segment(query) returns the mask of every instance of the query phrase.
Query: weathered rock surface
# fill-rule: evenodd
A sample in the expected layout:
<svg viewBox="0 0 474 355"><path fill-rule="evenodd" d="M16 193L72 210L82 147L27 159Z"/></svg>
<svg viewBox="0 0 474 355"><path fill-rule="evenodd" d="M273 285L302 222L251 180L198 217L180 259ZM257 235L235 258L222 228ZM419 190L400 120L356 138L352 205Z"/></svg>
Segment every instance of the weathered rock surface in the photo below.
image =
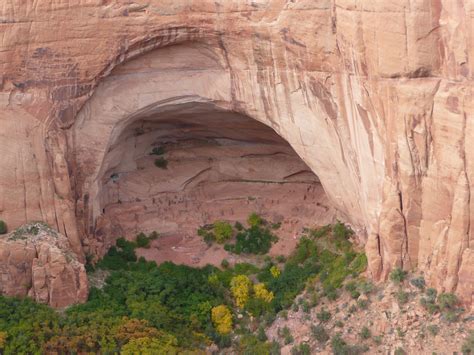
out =
<svg viewBox="0 0 474 355"><path fill-rule="evenodd" d="M348 292L343 292L336 301L330 301L324 298L313 308L307 313L301 305L297 311L293 309L288 310L286 319L280 315L266 332L269 339L279 341L282 346L281 353L285 355L289 355L293 346L302 342L307 342L311 349L311 353L325 355L334 354L331 344L334 335L339 333L348 345L369 346L368 354L394 354L397 349L403 349L406 354L427 354L438 353L449 354L460 351L470 333L474 328L474 319L470 313L459 313L456 321L448 321L445 312L432 314L422 307L420 300L426 297L426 293L407 282L402 286L385 283L381 284L368 295L361 295L357 300L352 298ZM317 326L324 328L329 336L326 341L319 342L312 334L311 328ZM278 330L287 326L294 339L292 344L284 346ZM331 316L327 322L320 321L317 316L322 310L329 312ZM307 293L299 296L296 303L303 302L310 303L312 296ZM407 294L407 303L400 303L397 296L401 290ZM360 335L364 326L369 330L370 336L365 339ZM361 300L367 301L368 307L360 307Z"/></svg>
<svg viewBox="0 0 474 355"><path fill-rule="evenodd" d="M0 237L0 293L15 296L29 296L39 302L48 304L57 309L73 304L87 301L88 289L87 277L84 266L72 252L68 239L54 230L41 223L33 223L21 227L13 232Z"/></svg>
<svg viewBox="0 0 474 355"><path fill-rule="evenodd" d="M371 276L382 280L396 264L406 269L418 267L432 285L447 291L457 291L464 302L471 302L474 287L469 275L473 274L472 252L474 216L474 199L470 198L474 182L473 27L474 7L469 0L404 0L395 2L379 0L277 0L239 1L87 0L37 1L31 6L21 1L7 0L2 5L0 16L0 140L0 217L13 227L32 220L45 220L67 236L74 251L83 259L83 242L94 238L95 224L101 213L101 195L104 173L113 158L107 152L120 143L117 138L133 123L146 117L152 121L166 110L203 102L262 121L283 137L318 176L330 200L357 229L366 245Z"/></svg>

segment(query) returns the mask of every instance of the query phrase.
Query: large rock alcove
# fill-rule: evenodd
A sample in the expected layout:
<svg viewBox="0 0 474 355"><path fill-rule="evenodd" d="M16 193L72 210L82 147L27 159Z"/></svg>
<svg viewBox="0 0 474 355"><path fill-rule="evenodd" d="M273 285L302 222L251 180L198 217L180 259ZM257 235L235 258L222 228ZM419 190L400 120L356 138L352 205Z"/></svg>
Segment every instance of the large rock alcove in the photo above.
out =
<svg viewBox="0 0 474 355"><path fill-rule="evenodd" d="M294 238L304 227L325 224L334 221L336 214L328 199L318 178L284 139L268 126L232 108L229 101L229 75L221 65L214 51L202 45L186 44L155 51L119 67L100 85L94 96L80 113L77 123L70 132L70 139L74 142L78 185L82 194L78 200L84 224L89 235L88 253L100 255L120 236L131 238L140 232L158 231L163 235L160 251L148 256L160 261L171 260L176 262L197 263L220 262L217 251L206 253L207 248L196 232L198 227L218 220L245 221L249 213L256 212L282 225L279 233L283 238L275 247L273 252L287 254L296 242Z"/></svg>

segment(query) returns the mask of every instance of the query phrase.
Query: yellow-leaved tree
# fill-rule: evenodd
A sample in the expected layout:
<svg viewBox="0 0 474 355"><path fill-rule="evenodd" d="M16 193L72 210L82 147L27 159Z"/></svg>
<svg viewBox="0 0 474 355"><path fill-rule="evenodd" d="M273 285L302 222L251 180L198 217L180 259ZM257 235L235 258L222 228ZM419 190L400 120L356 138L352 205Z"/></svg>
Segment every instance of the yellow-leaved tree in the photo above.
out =
<svg viewBox="0 0 474 355"><path fill-rule="evenodd" d="M146 355L165 354L170 355L179 354L180 350L177 346L177 341L175 337L171 335L167 334L163 334L160 338L153 338L145 337L132 339L126 344L122 348L120 354L123 355L136 355L134 354Z"/></svg>
<svg viewBox="0 0 474 355"><path fill-rule="evenodd" d="M281 273L280 269L276 266L275 265L270 268L270 272L274 278L278 278Z"/></svg>
<svg viewBox="0 0 474 355"><path fill-rule="evenodd" d="M223 335L230 333L232 330L232 316L231 312L227 306L223 305L220 305L213 308L212 307L211 316L214 326L219 333Z"/></svg>
<svg viewBox="0 0 474 355"><path fill-rule="evenodd" d="M269 303L273 300L274 296L273 292L267 290L265 284L261 283L254 285L254 289L255 297Z"/></svg>
<svg viewBox="0 0 474 355"><path fill-rule="evenodd" d="M0 331L0 350L2 350L6 345L7 333L2 331Z"/></svg>
<svg viewBox="0 0 474 355"><path fill-rule="evenodd" d="M234 297L236 303L238 307L243 308L247 302L249 298L250 290L252 283L250 279L245 275L237 275L231 279L231 291Z"/></svg>

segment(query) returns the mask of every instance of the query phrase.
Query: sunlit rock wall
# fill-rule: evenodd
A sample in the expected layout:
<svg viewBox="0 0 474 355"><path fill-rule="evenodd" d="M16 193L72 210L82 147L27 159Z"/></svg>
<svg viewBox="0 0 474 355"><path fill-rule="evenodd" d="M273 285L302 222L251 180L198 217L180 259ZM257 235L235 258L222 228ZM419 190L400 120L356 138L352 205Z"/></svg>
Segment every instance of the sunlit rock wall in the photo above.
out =
<svg viewBox="0 0 474 355"><path fill-rule="evenodd" d="M0 217L13 227L30 220L44 220L65 234L78 254L83 255L81 241L89 234L93 203L86 198L89 186L83 182L91 176L77 176L79 146L94 146L88 135L75 135L78 115L84 115L101 93L101 84L117 65L145 53L176 44L191 48L205 48L218 64L213 69L196 66L195 74L202 77L165 95L172 101L191 94L263 122L282 136L318 176L332 201L347 217L366 244L371 276L380 280L396 265L408 268L420 267L431 284L448 291L457 290L465 302L472 302L473 286L470 277L474 263L472 248L474 209L471 193L474 179L473 62L473 6L470 0L292 0L186 0L111 1L105 0L34 1L4 0L0 12L0 143ZM91 115L89 119L98 122L103 132L104 148L112 141L109 131L118 130L125 117L119 113L115 118ZM132 113L156 102L156 98L140 95ZM104 161L99 157L88 163L87 171L96 172ZM183 59L185 69L193 70L193 56ZM221 79L212 81L208 74L214 69L220 71ZM121 111L120 103L115 103L110 112ZM172 75L164 70L162 75L172 81ZM182 77L178 69L175 79Z"/></svg>

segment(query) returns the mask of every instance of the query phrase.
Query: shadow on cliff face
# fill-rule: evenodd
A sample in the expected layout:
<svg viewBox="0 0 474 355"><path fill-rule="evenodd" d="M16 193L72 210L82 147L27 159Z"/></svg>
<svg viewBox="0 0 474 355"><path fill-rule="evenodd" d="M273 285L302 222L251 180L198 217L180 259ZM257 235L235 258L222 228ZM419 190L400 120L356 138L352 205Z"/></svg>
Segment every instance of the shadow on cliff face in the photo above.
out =
<svg viewBox="0 0 474 355"><path fill-rule="evenodd" d="M140 232L158 231L162 237L154 244L154 248L143 251L142 256L159 262L170 260L179 263L200 265L220 263L222 259L230 257L221 247L208 247L196 233L199 226L222 220L233 222L244 221L250 213L257 212L270 221L281 224L279 231L280 241L271 249L273 254L287 254L292 251L304 226L320 225L333 222L335 214L318 179L288 144L271 129L251 118L238 114L217 109L212 105L195 103L177 106L165 112L155 113L136 120L119 134L104 158L99 184L98 197L102 214L97 217L92 237L96 240L102 240L105 246L121 236L132 238Z"/></svg>

